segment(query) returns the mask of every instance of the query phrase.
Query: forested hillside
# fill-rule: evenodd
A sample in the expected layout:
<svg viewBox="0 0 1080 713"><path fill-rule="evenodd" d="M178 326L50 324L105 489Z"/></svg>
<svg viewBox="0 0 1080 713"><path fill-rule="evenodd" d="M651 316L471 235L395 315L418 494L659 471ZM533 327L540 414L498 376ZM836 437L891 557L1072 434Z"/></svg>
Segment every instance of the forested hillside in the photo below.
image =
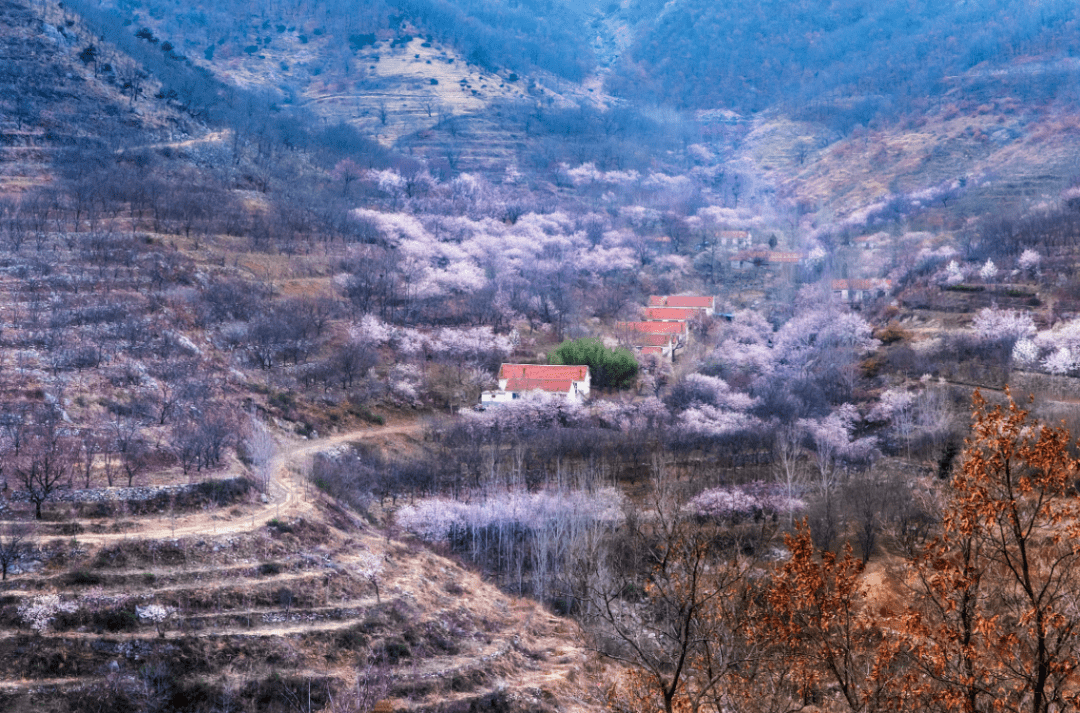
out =
<svg viewBox="0 0 1080 713"><path fill-rule="evenodd" d="M386 40L397 42L410 31L426 39L452 45L467 61L491 69L508 68L523 72L539 68L578 81L593 68L581 7L558 0L531 0L510 5L489 0L454 2L447 0L376 0L362 3L326 2L302 2L275 4L232 2L201 6L158 0L144 3L119 1L96 7L113 10L119 19L132 23L141 17L158 25L165 41L171 37L181 51L206 60L263 52L286 43L324 45L330 42L342 60Z"/></svg>
<svg viewBox="0 0 1080 713"><path fill-rule="evenodd" d="M815 114L850 114L854 123L922 110L949 93L1013 91L1034 102L1053 96L1076 100L1068 85L1075 84L1079 13L1074 3L1052 0L1031 3L1009 0L972 3L922 0L906 3L885 3L766 0L752 3L717 3L704 0L680 0L668 3L639 0L630 7L637 36L609 86L618 95L637 98L658 97L686 108L726 107L749 113L778 105ZM1027 61L1000 72L1022 58Z"/></svg>

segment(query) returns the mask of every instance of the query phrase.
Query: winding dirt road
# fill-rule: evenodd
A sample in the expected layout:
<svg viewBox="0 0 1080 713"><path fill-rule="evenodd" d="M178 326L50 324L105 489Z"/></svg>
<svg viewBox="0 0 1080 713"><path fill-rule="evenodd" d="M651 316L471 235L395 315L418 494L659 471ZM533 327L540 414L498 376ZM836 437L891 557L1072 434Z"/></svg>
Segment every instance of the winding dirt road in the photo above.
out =
<svg viewBox="0 0 1080 713"><path fill-rule="evenodd" d="M272 475L268 502L246 504L239 515L230 515L230 509L217 509L197 511L174 517L160 515L129 518L138 527L121 533L88 533L76 535L79 543L102 545L124 540L178 538L200 535L224 535L248 532L263 526L269 518L291 519L314 514L315 507L308 494L312 486L305 477L311 461L316 454L343 444L392 435L416 435L422 430L422 424L416 421L386 426L364 428L310 441L290 440L283 442L279 439L279 450L271 462Z"/></svg>

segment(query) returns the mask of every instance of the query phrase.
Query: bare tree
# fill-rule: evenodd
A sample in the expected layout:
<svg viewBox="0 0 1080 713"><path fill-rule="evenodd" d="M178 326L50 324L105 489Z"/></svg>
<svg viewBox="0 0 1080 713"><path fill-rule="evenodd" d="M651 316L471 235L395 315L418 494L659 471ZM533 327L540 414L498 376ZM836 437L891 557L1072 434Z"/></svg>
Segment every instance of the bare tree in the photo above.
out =
<svg viewBox="0 0 1080 713"><path fill-rule="evenodd" d="M91 428L84 428L79 431L77 446L78 465L82 472L84 487L88 489L91 487L95 457L105 451L106 441L99 432Z"/></svg>
<svg viewBox="0 0 1080 713"><path fill-rule="evenodd" d="M731 553L717 555L714 533L688 518L663 465L654 468L653 511L628 515L621 546L630 559L641 558L631 565L607 563L607 576L588 576L589 588L582 596L582 616L599 652L628 666L628 673L617 687L616 697L644 701L653 709L673 710L728 709L729 690L737 673L754 659L739 634L746 611L751 562L734 547Z"/></svg>
<svg viewBox="0 0 1080 713"><path fill-rule="evenodd" d="M57 426L54 420L50 419L43 423L33 426L19 456L15 459L14 474L17 482L26 491L28 500L35 505L35 519L42 519L42 504L51 498L57 490L62 489L66 483L74 461L73 446Z"/></svg>
<svg viewBox="0 0 1080 713"><path fill-rule="evenodd" d="M384 660L372 657L358 672L354 684L336 696L329 696L330 705L325 709L331 713L369 713L374 710L377 703L387 698L391 689L390 669Z"/></svg>
<svg viewBox="0 0 1080 713"><path fill-rule="evenodd" d="M150 447L143 437L139 421L133 416L125 416L118 414L111 424L114 447L128 481L128 487L133 487L135 478L149 466Z"/></svg>
<svg viewBox="0 0 1080 713"><path fill-rule="evenodd" d="M13 523L5 526L0 533L0 580L6 581L9 569L12 565L16 564L31 551L31 541L32 529L28 524L18 523Z"/></svg>
<svg viewBox="0 0 1080 713"><path fill-rule="evenodd" d="M775 457L774 466L778 483L784 490L785 497L791 502L796 499L802 486L803 478L799 464L803 451L801 443L803 434L801 429L794 425L789 425L778 428L775 433L774 450ZM788 519L789 528L793 523L793 514L789 510Z"/></svg>

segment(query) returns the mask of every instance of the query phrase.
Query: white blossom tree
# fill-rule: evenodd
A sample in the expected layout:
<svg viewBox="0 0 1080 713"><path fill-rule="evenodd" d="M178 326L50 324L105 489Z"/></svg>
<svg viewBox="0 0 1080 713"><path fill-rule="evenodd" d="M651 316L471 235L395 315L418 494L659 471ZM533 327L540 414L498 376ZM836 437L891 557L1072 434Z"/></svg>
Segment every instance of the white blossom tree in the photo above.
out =
<svg viewBox="0 0 1080 713"><path fill-rule="evenodd" d="M964 280L964 276L956 260L950 260L945 269L943 280L944 284L948 286L953 286L961 284Z"/></svg>
<svg viewBox="0 0 1080 713"><path fill-rule="evenodd" d="M1038 362L1040 349L1037 344L1030 338L1025 337L1017 340L1015 344L1011 355L1014 362L1019 366L1027 368L1033 366Z"/></svg>
<svg viewBox="0 0 1080 713"><path fill-rule="evenodd" d="M1034 336L1036 329L1030 313L1013 310L1001 310L996 307L989 307L980 310L973 322L973 328L979 338L987 341L1010 340L1017 340Z"/></svg>
<svg viewBox="0 0 1080 713"><path fill-rule="evenodd" d="M1072 350L1065 346L1060 346L1041 361L1041 365L1044 370L1051 374L1065 376L1077 368L1077 359Z"/></svg>
<svg viewBox="0 0 1080 713"><path fill-rule="evenodd" d="M826 417L818 419L800 419L798 426L806 432L814 444L815 462L817 467L818 485L822 492L829 492L836 486L837 466L845 461L859 461L870 457L874 450L876 440L871 437L853 438L854 427L859 417L858 411L853 404L844 404Z"/></svg>
<svg viewBox="0 0 1080 713"><path fill-rule="evenodd" d="M1017 264L1019 269L1026 274L1030 276L1036 274L1039 269L1041 261L1041 255L1036 251L1030 248L1024 250L1019 257Z"/></svg>
<svg viewBox="0 0 1080 713"><path fill-rule="evenodd" d="M358 553L355 562L355 566L357 574L371 583L375 590L377 603L381 603L380 589L379 585L382 580L382 575L384 568L384 559L371 551Z"/></svg>
<svg viewBox="0 0 1080 713"><path fill-rule="evenodd" d="M43 633L48 630L56 616L61 613L72 613L78 610L78 604L73 601L65 601L57 594L49 594L28 598L17 606L17 610L21 619L35 631L39 633Z"/></svg>
<svg viewBox="0 0 1080 713"><path fill-rule="evenodd" d="M157 632L159 637L164 637L167 623L175 616L176 612L175 608L166 606L159 604L150 604L145 606L136 606L136 614L139 619L149 621L153 623Z"/></svg>

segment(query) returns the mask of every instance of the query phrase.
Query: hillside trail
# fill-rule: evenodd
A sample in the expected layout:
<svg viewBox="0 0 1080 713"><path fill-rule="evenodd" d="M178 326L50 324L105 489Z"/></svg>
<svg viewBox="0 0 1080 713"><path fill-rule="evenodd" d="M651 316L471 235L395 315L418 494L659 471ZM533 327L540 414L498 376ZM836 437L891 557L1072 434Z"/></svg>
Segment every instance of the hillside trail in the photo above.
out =
<svg viewBox="0 0 1080 713"><path fill-rule="evenodd" d="M359 429L309 441L279 443L279 450L271 462L271 481L268 502L248 504L240 514L230 515L229 510L218 509L195 512L176 517L162 516L134 519L141 527L137 530L118 533L79 534L76 539L83 544L103 545L121 541L139 539L172 539L202 535L215 536L248 532L263 526L271 518L293 518L312 515L316 511L313 499L309 497L310 484L306 480L305 473L314 455L347 443L393 435L414 435L420 432L422 425L418 420L392 425Z"/></svg>

